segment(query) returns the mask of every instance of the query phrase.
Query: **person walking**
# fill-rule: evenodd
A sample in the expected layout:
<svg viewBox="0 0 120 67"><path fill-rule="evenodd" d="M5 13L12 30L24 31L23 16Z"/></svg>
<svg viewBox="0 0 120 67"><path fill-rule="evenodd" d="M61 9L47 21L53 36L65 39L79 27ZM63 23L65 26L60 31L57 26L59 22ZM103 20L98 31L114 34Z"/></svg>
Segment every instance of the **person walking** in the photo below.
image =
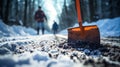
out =
<svg viewBox="0 0 120 67"><path fill-rule="evenodd" d="M52 26L53 33L56 34L58 30L58 24L54 21L53 25Z"/></svg>
<svg viewBox="0 0 120 67"><path fill-rule="evenodd" d="M38 10L35 12L35 16L34 17L35 21L37 21L37 33L39 36L39 30L41 29L42 30L42 34L44 34L45 27L44 26L44 19L46 19L47 21L47 19L44 12L41 10L41 6L38 6Z"/></svg>

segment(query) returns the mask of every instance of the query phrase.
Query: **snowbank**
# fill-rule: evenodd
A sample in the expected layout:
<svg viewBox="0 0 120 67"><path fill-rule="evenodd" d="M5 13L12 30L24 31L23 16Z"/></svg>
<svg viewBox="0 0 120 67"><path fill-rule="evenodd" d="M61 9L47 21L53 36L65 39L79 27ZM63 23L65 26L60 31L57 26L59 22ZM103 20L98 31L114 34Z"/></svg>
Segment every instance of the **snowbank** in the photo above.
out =
<svg viewBox="0 0 120 67"><path fill-rule="evenodd" d="M119 37L120 35L120 28L119 30L120 26L120 17L112 19L105 19L99 20L95 22L90 23L86 22L82 25L84 26L91 25L97 25L99 29L101 37L109 37L107 36L115 37ZM63 34L61 33L68 34L67 30L64 30L59 33ZM78 27L79 26L77 22L73 27Z"/></svg>
<svg viewBox="0 0 120 67"><path fill-rule="evenodd" d="M97 25L100 31L100 35L104 37L112 36L115 37L113 36L117 37L120 36L120 28L119 30L120 26L120 17L112 19L106 19L98 20L97 22L89 23L86 22L82 25L86 26L84 25Z"/></svg>
<svg viewBox="0 0 120 67"><path fill-rule="evenodd" d="M21 36L31 35L35 35L36 33L36 31L35 30L31 28L27 28L22 26L18 26L12 25L14 26L9 26L5 24L4 24L2 20L0 20L0 37L9 36L18 36L23 35Z"/></svg>

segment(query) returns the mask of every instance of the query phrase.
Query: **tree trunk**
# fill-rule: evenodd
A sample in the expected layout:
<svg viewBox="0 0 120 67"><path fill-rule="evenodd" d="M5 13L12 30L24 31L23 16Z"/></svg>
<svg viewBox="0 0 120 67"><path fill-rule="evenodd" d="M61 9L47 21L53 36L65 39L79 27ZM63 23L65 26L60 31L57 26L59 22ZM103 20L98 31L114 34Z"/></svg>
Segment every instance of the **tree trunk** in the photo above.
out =
<svg viewBox="0 0 120 67"><path fill-rule="evenodd" d="M0 0L0 19L3 19L3 15L2 11L3 7L2 9L3 5L3 0Z"/></svg>
<svg viewBox="0 0 120 67"><path fill-rule="evenodd" d="M19 21L20 18L18 14L19 14L18 7L18 1L19 0L15 1L15 5L13 6L17 6L15 8L15 16L16 14L15 18L16 16L16 21Z"/></svg>
<svg viewBox="0 0 120 67"><path fill-rule="evenodd" d="M23 19L24 23L24 26L27 26L27 8L28 2L27 4L28 0L25 0L25 4L24 13L24 21Z"/></svg>
<svg viewBox="0 0 120 67"><path fill-rule="evenodd" d="M5 12L5 16L3 21L4 21L7 25L8 23L9 12L10 0L4 0L6 1Z"/></svg>

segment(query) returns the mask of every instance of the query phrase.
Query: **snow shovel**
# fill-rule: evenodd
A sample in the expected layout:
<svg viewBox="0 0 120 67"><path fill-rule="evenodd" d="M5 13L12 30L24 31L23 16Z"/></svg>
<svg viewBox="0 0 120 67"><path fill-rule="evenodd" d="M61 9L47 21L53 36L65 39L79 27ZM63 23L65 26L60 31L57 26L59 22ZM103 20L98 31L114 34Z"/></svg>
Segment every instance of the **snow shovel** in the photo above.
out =
<svg viewBox="0 0 120 67"><path fill-rule="evenodd" d="M78 41L89 42L97 44L100 44L100 35L98 27L96 25L86 26L82 26L82 22L81 11L80 4L80 0L76 0L76 7L78 18L78 22L80 27L70 28L68 30L68 44L73 43Z"/></svg>

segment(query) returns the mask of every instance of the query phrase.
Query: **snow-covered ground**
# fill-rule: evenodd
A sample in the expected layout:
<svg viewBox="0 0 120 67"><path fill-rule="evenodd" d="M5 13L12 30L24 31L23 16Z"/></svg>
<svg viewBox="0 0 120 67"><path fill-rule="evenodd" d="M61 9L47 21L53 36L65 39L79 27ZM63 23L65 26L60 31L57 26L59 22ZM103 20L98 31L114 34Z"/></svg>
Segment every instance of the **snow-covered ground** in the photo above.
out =
<svg viewBox="0 0 120 67"><path fill-rule="evenodd" d="M101 47L97 49L89 49L86 45L85 48L79 48L81 47L75 48L71 48L73 47L68 46L67 41L67 37L62 35L56 34L58 35L48 34L46 35L40 36L36 36L18 37L5 37L0 39L0 67L40 67L56 67L54 66L61 67L84 67L88 66L89 67L89 62L91 65L91 62L94 63L92 65L95 64L99 65L100 67L103 62L104 65L104 62L109 62L108 65L114 64L115 65L120 66L117 57L115 58L111 58L112 60L109 59L109 54L105 54L107 53L105 52L109 50L109 53L115 54L119 58L119 54L120 48L112 47L107 47L105 48ZM96 64L98 63L98 62L101 64ZM102 60L105 59L106 61ZM115 48L115 53L114 51ZM93 59L91 60L89 59ZM112 59L116 59L114 60ZM112 67L114 67L113 65ZM113 62L114 61L116 62Z"/></svg>
<svg viewBox="0 0 120 67"><path fill-rule="evenodd" d="M116 37L120 36L120 28L119 30L120 26L120 17L117 18L109 19L98 20L97 22L92 22L94 23L89 24L86 22L85 21L84 25L97 25L100 31L100 35L104 37L112 36L116 36Z"/></svg>
<svg viewBox="0 0 120 67"><path fill-rule="evenodd" d="M9 26L3 23L1 19L0 21L0 67L57 67L86 67L85 64L88 67L98 66L105 67L105 65L111 66L114 67L114 66L116 67L120 66L120 60L119 62L120 56L119 51L120 53L120 47L112 46L112 47L107 45L113 43L107 43L106 42L107 46L98 48L96 49L89 49L89 47L84 45L82 45L86 48L79 47L77 48L73 48L67 45L67 29L63 31L62 31L58 34L57 35L49 34L49 32L45 32L46 35L40 36L42 35L36 35L36 30L35 30L31 28L27 28L22 26ZM95 23L89 23L89 24L86 22L82 25L96 25L98 26L100 31L101 37L106 37L110 36L113 37L118 37L118 39L114 41L118 41L119 41L120 33L120 17L112 19L106 19L100 20ZM79 25L77 24L73 27L77 27ZM112 39L109 39L109 41L113 41ZM104 38L103 41L103 43L106 39ZM115 42L119 44L120 44L120 42ZM106 63L106 61L108 62L109 60L109 63ZM94 61L92 60L89 59L94 59ZM98 61L99 59L99 63Z"/></svg>
<svg viewBox="0 0 120 67"><path fill-rule="evenodd" d="M89 23L85 22L83 25L84 26L93 25L97 25L99 29L101 37L109 37L109 36L113 37L111 36L116 37L120 37L120 28L119 30L120 26L120 17L116 17L118 18L109 19L105 19L99 20L95 22ZM68 31L66 30L60 32L62 35L62 33L67 34L66 32ZM78 23L77 23L72 27L79 27Z"/></svg>
<svg viewBox="0 0 120 67"><path fill-rule="evenodd" d="M90 25L97 25L100 31L101 38L102 37L106 37L110 36L113 37L111 36L115 37L119 37L120 35L120 28L119 30L120 26L120 17L116 17L118 18L109 19L105 19L99 20L95 22L89 23L85 22L83 25L83 26ZM22 26L15 26L15 25L11 27L3 23L1 19L0 22L0 37L9 36L23 36L36 35L37 32L35 32L37 31L31 28L27 28ZM66 34L67 35L68 34L67 29L66 29L62 31L58 34ZM79 26L77 22L73 27L78 27ZM46 34L50 33L46 31L45 34L48 33Z"/></svg>
<svg viewBox="0 0 120 67"><path fill-rule="evenodd" d="M14 26L16 25L12 26L12 27L5 24L4 24L2 20L0 20L0 37L4 37L8 36L6 37L11 36L19 36L23 35L21 36L31 35L35 35L36 33L36 31L35 30L31 28L27 28L22 26Z"/></svg>

